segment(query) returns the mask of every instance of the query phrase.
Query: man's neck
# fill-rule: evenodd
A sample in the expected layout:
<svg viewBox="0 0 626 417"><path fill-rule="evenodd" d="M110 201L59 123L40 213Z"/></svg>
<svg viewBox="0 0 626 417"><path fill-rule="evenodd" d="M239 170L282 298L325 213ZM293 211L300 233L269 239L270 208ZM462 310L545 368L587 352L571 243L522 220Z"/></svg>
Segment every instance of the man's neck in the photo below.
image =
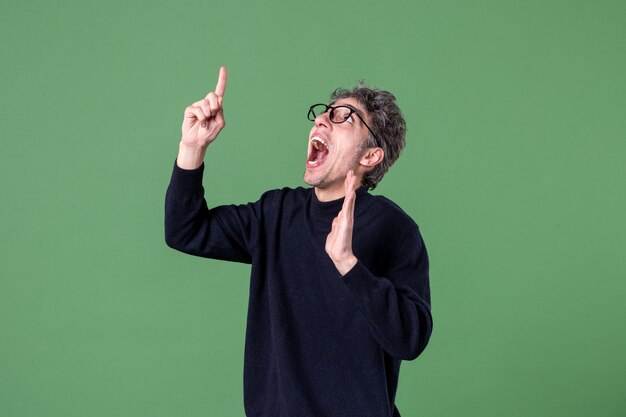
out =
<svg viewBox="0 0 626 417"><path fill-rule="evenodd" d="M318 200L322 202L326 202L336 200L345 197L345 189L322 189L315 186L314 190Z"/></svg>
<svg viewBox="0 0 626 417"><path fill-rule="evenodd" d="M321 202L325 202L332 201L345 197L345 187L343 182L337 186L326 188L314 187L314 191L318 200ZM364 184L358 179L355 185L355 189L359 188Z"/></svg>

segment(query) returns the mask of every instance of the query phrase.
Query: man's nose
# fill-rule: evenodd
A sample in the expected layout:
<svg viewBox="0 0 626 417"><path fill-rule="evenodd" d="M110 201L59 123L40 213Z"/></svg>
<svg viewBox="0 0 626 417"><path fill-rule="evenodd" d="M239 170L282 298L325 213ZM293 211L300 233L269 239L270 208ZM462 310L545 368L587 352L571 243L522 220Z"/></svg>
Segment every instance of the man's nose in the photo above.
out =
<svg viewBox="0 0 626 417"><path fill-rule="evenodd" d="M323 126L329 129L331 128L332 124L330 120L330 113L331 112L327 111L323 113L318 115L315 119L315 125L318 127Z"/></svg>

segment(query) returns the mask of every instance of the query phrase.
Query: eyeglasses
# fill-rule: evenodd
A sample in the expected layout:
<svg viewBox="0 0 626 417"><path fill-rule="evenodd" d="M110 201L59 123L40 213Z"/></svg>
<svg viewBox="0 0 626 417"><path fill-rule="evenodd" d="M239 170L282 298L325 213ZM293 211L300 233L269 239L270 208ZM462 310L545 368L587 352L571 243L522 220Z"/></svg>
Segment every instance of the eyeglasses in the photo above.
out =
<svg viewBox="0 0 626 417"><path fill-rule="evenodd" d="M321 103L319 104L315 104L311 106L308 112L308 119L311 121L315 121L316 117L330 110L329 117L330 121L335 124L340 124L345 122L353 113L356 114L372 135L378 144L380 142L372 130L367 124L364 119L355 108L345 105L331 106Z"/></svg>

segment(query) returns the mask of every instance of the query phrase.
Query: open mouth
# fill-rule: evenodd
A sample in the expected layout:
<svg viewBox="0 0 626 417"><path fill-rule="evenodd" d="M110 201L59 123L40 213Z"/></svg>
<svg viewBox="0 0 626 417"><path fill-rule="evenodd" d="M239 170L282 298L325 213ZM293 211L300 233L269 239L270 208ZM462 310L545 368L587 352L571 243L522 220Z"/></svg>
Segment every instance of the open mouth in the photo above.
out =
<svg viewBox="0 0 626 417"><path fill-rule="evenodd" d="M326 158L329 152L328 147L326 143L323 139L318 136L315 136L310 139L309 151L306 163L307 167L314 168L322 164Z"/></svg>

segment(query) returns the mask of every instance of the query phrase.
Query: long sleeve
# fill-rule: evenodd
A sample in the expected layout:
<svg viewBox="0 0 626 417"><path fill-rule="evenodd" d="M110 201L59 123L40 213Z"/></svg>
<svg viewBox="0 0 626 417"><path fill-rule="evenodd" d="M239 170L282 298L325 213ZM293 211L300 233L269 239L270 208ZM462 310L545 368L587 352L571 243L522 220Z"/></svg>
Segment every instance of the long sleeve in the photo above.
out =
<svg viewBox="0 0 626 417"><path fill-rule="evenodd" d="M399 235L393 246L385 255L389 260L389 267L384 277L372 274L361 260L345 275L341 278L354 297L360 311L365 318L375 339L389 355L400 359L413 360L424 350L431 336L433 323L430 307L429 264L427 251L418 229L412 228Z"/></svg>
<svg viewBox="0 0 626 417"><path fill-rule="evenodd" d="M320 202L312 188L269 190L255 203L236 206L219 206L208 210L202 186L202 169L186 171L175 166L165 202L165 234L168 245L190 254L251 263L244 369L244 406L247 415L316 417L323 416L399 416L395 401L401 361L417 358L428 342L432 327L428 278L428 257L416 224L394 204L380 196L370 196L365 188L357 191L353 248L359 262L342 278L324 249L324 243L330 231L332 220L341 209L342 201Z"/></svg>
<svg viewBox="0 0 626 417"><path fill-rule="evenodd" d="M251 263L255 242L256 227L261 210L260 202L241 205L226 205L208 209L204 194L202 183L204 165L195 170L184 170L174 164L171 180L166 192L164 225L165 229L165 240L168 246L185 253L205 257L247 263Z"/></svg>

